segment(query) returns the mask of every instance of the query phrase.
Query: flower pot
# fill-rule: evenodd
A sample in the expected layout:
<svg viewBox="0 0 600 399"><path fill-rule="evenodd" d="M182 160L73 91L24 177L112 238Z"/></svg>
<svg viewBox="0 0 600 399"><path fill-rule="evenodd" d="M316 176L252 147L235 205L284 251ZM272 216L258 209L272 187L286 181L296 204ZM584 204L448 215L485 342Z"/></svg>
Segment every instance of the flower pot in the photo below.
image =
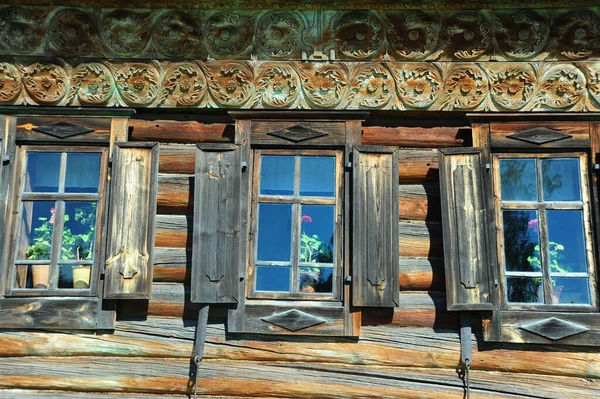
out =
<svg viewBox="0 0 600 399"><path fill-rule="evenodd" d="M557 286L553 285L552 287L552 291L551 295L552 299L552 304L558 304L560 299L561 294L563 289L563 286Z"/></svg>
<svg viewBox="0 0 600 399"><path fill-rule="evenodd" d="M79 265L77 266L73 266L72 272L73 278L73 288L77 288L82 289L89 288L90 284L91 265Z"/></svg>
<svg viewBox="0 0 600 399"><path fill-rule="evenodd" d="M50 265L31 265L31 269L33 288L42 289L47 289L49 285L49 279Z"/></svg>

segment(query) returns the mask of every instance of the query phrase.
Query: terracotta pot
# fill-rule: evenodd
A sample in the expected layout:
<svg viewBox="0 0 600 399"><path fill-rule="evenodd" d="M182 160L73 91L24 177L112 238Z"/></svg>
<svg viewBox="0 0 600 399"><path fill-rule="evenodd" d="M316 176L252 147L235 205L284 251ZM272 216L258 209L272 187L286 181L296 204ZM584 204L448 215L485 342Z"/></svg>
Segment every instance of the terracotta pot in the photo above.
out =
<svg viewBox="0 0 600 399"><path fill-rule="evenodd" d="M82 289L89 288L90 284L91 265L81 265L77 266L73 266L72 270L73 280L73 288L77 288Z"/></svg>
<svg viewBox="0 0 600 399"><path fill-rule="evenodd" d="M49 277L50 265L31 265L31 269L33 285L33 288L42 289L47 289L49 285Z"/></svg>

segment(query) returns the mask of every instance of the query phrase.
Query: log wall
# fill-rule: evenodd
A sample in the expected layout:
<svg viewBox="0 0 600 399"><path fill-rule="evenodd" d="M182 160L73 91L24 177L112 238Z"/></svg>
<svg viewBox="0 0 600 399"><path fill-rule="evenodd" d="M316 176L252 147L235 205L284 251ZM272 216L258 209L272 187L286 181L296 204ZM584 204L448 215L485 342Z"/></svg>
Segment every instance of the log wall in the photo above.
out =
<svg viewBox="0 0 600 399"><path fill-rule="evenodd" d="M401 146L399 166L400 244L400 305L397 309L363 310L360 340L297 337L279 340L246 336L227 337L224 325L226 310L217 308L211 309L204 359L198 371L198 396L225 398L464 398L464 381L457 371L460 355L457 314L446 311L437 160L437 148L463 145L464 132L459 136L456 129L409 130L386 127L368 127L363 131L363 143ZM136 141L160 140L159 182L152 299L147 302L123 302L119 306L115 333L108 334L59 332L3 331L0 335L0 398L88 398L92 399L125 397L135 399L186 397L193 394L191 356L198 306L189 302L193 197L194 143L204 141L227 141L232 139L231 125L165 121L134 121L130 130L130 139ZM477 329L472 337L474 353L470 376L471 398L600 398L600 353L582 348L525 345L513 346L484 343ZM424 135L422 142L414 135Z"/></svg>

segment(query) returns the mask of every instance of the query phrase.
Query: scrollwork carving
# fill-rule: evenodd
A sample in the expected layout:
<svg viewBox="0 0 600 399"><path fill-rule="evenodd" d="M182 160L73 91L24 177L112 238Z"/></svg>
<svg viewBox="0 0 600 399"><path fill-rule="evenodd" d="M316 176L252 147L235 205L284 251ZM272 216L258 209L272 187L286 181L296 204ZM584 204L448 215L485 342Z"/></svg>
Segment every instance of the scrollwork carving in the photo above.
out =
<svg viewBox="0 0 600 399"><path fill-rule="evenodd" d="M45 15L36 14L32 10L20 7L7 7L0 10L0 45L9 49L16 54L26 54L31 53L38 49L42 40L44 33L43 29L44 25Z"/></svg>
<svg viewBox="0 0 600 399"><path fill-rule="evenodd" d="M359 67L354 74L350 88L348 98L350 101L349 108L382 108L388 103L393 96L394 92L393 85L393 80L389 71L382 64L366 64Z"/></svg>
<svg viewBox="0 0 600 399"><path fill-rule="evenodd" d="M335 40L338 53L343 54L346 58L355 59L371 59L379 54L385 38L385 34L382 23L374 13L366 11L357 11L343 14L336 22L335 27Z"/></svg>
<svg viewBox="0 0 600 399"><path fill-rule="evenodd" d="M443 33L443 37L445 41L445 47L449 55L460 60L472 60L477 59L486 54L491 46L492 38L492 32L490 24L486 19L483 14L473 11L455 13L447 19Z"/></svg>
<svg viewBox="0 0 600 399"><path fill-rule="evenodd" d="M111 12L103 19L101 36L103 43L111 52L120 56L132 56L143 50L147 45L149 38L149 24L147 16L143 16L138 13L127 10L119 9Z"/></svg>
<svg viewBox="0 0 600 399"><path fill-rule="evenodd" d="M341 65L332 63L320 64L306 63L308 64L299 64L299 73L301 78L302 86L307 99L313 106L320 108L332 108L338 105L344 97L348 83L348 73Z"/></svg>
<svg viewBox="0 0 600 399"><path fill-rule="evenodd" d="M13 101L17 98L21 91L21 78L18 71L13 65L6 63L0 63L0 103L9 103Z"/></svg>
<svg viewBox="0 0 600 399"><path fill-rule="evenodd" d="M163 54L170 57L183 57L199 50L201 42L201 33L198 25L191 16L183 12L177 11L170 11L163 14L158 18L153 27L153 40L158 50Z"/></svg>
<svg viewBox="0 0 600 399"><path fill-rule="evenodd" d="M120 93L124 100L128 105L147 106L153 102L158 96L160 87L160 82L158 70L151 64L135 63L124 63L115 72L115 80Z"/></svg>
<svg viewBox="0 0 600 399"><path fill-rule="evenodd" d="M588 63L584 64L584 72L586 76L588 92L590 97L595 101L597 105L595 106L592 104L590 108L597 108L600 104L600 61L595 63Z"/></svg>
<svg viewBox="0 0 600 399"><path fill-rule="evenodd" d="M393 50L400 59L413 60L419 60L424 58L436 49L440 29L439 23L432 18L429 14L421 11L411 11L399 13L386 13L387 17L393 25L391 31L387 36Z"/></svg>
<svg viewBox="0 0 600 399"><path fill-rule="evenodd" d="M252 70L247 64L240 62L226 62L218 61L205 66L204 70L208 81L208 87L212 97L218 106L227 107L240 107L249 101L252 96L254 87Z"/></svg>
<svg viewBox="0 0 600 399"><path fill-rule="evenodd" d="M446 78L445 83L446 100L444 105L451 109L472 109L478 106L484 100L488 93L488 80L485 73L476 65L471 64L465 65L454 66L449 72Z"/></svg>
<svg viewBox="0 0 600 399"><path fill-rule="evenodd" d="M298 98L300 84L298 76L292 67L284 63L267 63L262 65L257 74L256 84L257 94L256 104L259 100L268 107L280 108L288 106Z"/></svg>
<svg viewBox="0 0 600 399"><path fill-rule="evenodd" d="M103 105L107 104L113 95L114 89L114 82L111 73L103 64L97 63L86 63L78 66L74 71L72 77L72 88L73 96L77 94L79 103L83 105Z"/></svg>
<svg viewBox="0 0 600 399"><path fill-rule="evenodd" d="M549 37L549 26L545 19L536 12L532 10L519 10L511 13L505 12L498 12L495 14L497 23L496 38L499 45L508 58L516 60L530 59L539 54L543 49Z"/></svg>
<svg viewBox="0 0 600 399"><path fill-rule="evenodd" d="M524 64L517 66L513 66L510 64L501 64L500 66L492 65L490 71L489 75L491 87L491 96L493 101L502 108L509 110L517 110L523 107L532 99L536 85L536 74L530 64Z"/></svg>
<svg viewBox="0 0 600 399"><path fill-rule="evenodd" d="M579 103L584 94L584 88L586 87L585 78L580 70L570 65L560 65L552 68L540 79L539 98L538 103L553 108L558 108L560 109L572 107Z"/></svg>
<svg viewBox="0 0 600 399"><path fill-rule="evenodd" d="M589 57L600 50L600 19L597 14L590 10L577 10L568 12L557 19L553 25L552 34L552 39L548 46L557 53L569 59L577 60Z"/></svg>
<svg viewBox="0 0 600 399"><path fill-rule="evenodd" d="M253 35L252 22L252 18L245 14L226 11L217 13L208 18L204 32L204 39L207 50L212 57L219 58L232 58L245 53L249 48Z"/></svg>
<svg viewBox="0 0 600 399"><path fill-rule="evenodd" d="M411 63L409 64L391 64L391 68L396 82L396 87L398 95L404 105L409 108L420 109L425 109L431 106L437 99L441 93L443 88L443 83L441 75L439 71L435 66L425 63Z"/></svg>
<svg viewBox="0 0 600 399"><path fill-rule="evenodd" d="M48 64L34 63L21 71L23 78L23 83L28 94L37 103L43 105L56 105L64 98L67 92L69 80L67 75L64 69L54 64Z"/></svg>
<svg viewBox="0 0 600 399"><path fill-rule="evenodd" d="M163 85L163 91L159 102L168 106L170 105L188 107L197 105L204 97L206 90L206 80L203 73L197 65L193 63L178 63L169 66L165 74Z"/></svg>
<svg viewBox="0 0 600 399"><path fill-rule="evenodd" d="M59 53L63 55L74 56L84 56L93 52L94 48L94 38L97 33L92 21L90 17L85 13L76 9L63 9L55 14L50 22L48 30L48 37Z"/></svg>
<svg viewBox="0 0 600 399"><path fill-rule="evenodd" d="M297 57L300 49L301 29L303 26L299 19L292 13L288 12L269 12L261 17L258 23L256 35L256 45L258 50L263 54L270 58L277 59L288 57Z"/></svg>

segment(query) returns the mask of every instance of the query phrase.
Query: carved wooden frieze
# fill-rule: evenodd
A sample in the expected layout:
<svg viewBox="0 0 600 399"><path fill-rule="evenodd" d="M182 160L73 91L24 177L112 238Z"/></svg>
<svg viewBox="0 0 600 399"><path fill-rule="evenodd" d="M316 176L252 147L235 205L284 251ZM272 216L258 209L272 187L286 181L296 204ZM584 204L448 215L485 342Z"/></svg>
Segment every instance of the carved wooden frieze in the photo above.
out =
<svg viewBox="0 0 600 399"><path fill-rule="evenodd" d="M354 9L354 3L346 2L348 9L265 8L255 9L234 8L228 5L203 10L191 8L130 9L98 8L41 7L17 5L0 5L0 55L23 56L49 56L117 59L200 60L210 59L229 60L306 60L310 59L420 61L485 61L600 60L600 12L598 8L521 9L521 4L514 9L499 8L481 9L480 4L472 10L465 10L460 3L454 8L432 11L420 6L405 11L391 6L392 2L379 9L369 6L360 11Z"/></svg>
<svg viewBox="0 0 600 399"><path fill-rule="evenodd" d="M71 64L64 61L50 62L13 63L0 62L0 105L113 106L168 108L194 108L376 110L487 111L495 112L536 111L584 112L600 110L600 62L379 62L223 61L84 62Z"/></svg>

